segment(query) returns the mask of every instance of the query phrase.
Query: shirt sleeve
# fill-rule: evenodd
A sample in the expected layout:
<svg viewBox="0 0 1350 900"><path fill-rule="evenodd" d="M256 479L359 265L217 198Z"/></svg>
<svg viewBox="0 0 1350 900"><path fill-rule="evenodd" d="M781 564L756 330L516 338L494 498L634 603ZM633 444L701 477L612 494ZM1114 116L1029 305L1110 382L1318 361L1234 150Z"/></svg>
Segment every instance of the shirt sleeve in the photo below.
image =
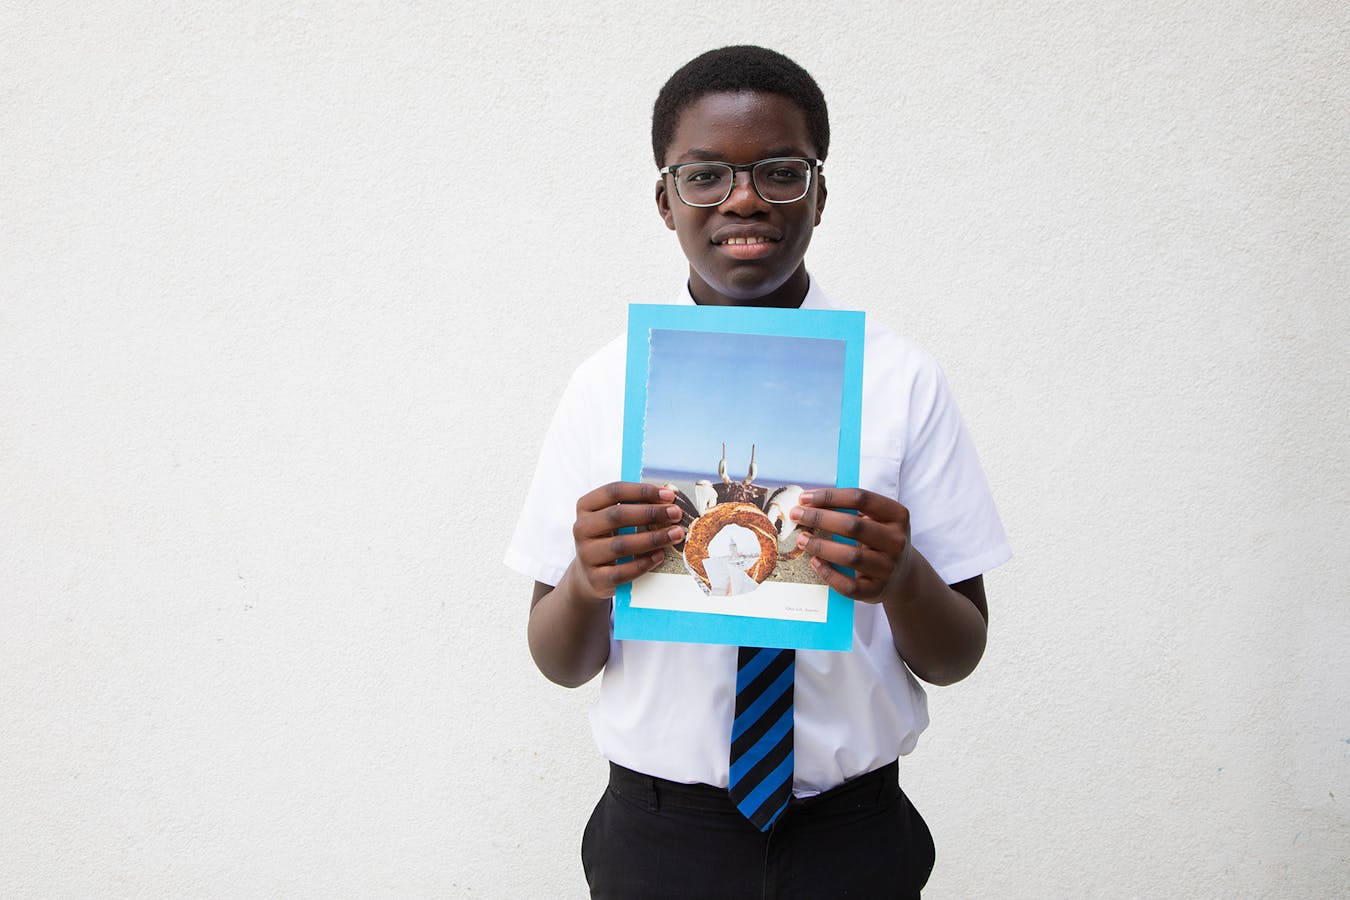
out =
<svg viewBox="0 0 1350 900"><path fill-rule="evenodd" d="M504 562L510 568L539 582L556 585L576 554L572 535L576 501L592 487L588 483L589 440L580 411L585 408L584 387L575 373L566 387L544 439L538 462L517 524L507 549Z"/></svg>
<svg viewBox="0 0 1350 900"><path fill-rule="evenodd" d="M1010 559L1011 551L980 461L941 368L931 359L916 371L911 389L905 451L900 470L899 499L910 511L912 542L948 585L972 578Z"/></svg>

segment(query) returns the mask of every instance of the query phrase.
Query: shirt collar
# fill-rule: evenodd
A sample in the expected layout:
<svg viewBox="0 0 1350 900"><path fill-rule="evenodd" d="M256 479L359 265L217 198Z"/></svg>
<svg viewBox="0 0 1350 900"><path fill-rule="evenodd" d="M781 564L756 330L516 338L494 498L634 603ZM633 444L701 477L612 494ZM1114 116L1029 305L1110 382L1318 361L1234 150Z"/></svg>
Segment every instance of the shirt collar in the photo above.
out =
<svg viewBox="0 0 1350 900"><path fill-rule="evenodd" d="M824 293L814 277L809 277L809 284L807 293L800 308L805 309L835 309L834 305ZM679 293L676 305L695 305L687 281Z"/></svg>

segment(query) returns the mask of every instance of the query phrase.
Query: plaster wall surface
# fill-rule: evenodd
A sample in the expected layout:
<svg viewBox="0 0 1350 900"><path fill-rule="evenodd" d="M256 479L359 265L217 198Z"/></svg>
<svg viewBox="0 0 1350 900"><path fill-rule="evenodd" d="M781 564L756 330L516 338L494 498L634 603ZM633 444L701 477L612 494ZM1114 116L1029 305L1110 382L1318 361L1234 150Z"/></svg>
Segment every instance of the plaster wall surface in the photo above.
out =
<svg viewBox="0 0 1350 900"><path fill-rule="evenodd" d="M603 1L584 4L4 4L0 9L0 895L7 897L349 896L582 897L579 834L605 776L584 721L594 686L568 692L537 675L524 644L529 585L499 563L549 417L570 369L622 327L626 303L663 301L684 277L679 248L654 213L647 117L659 85L685 59L721 43L763 42L812 70L832 105L829 202L807 262L829 292L920 342L943 362L987 468L1017 558L989 575L991 646L971 679L929 693L935 723L902 765L902 782L938 837L930 897L1329 897L1350 894L1350 621L1343 573L1350 569L1350 364L1350 6L1337 2L1032 2L649 5Z"/></svg>

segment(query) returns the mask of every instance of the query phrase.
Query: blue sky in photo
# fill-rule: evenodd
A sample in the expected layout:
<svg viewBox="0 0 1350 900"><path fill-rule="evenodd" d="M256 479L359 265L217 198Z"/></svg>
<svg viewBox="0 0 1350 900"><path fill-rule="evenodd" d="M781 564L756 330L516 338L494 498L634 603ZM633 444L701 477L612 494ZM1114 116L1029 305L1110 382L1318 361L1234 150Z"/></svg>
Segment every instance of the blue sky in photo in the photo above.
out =
<svg viewBox="0 0 1350 900"><path fill-rule="evenodd" d="M835 484L846 344L839 340L766 335L655 329L651 333L643 468L701 472L715 479L723 441L726 445L728 471L733 480L741 480L747 472L752 442L758 467L757 483Z"/></svg>

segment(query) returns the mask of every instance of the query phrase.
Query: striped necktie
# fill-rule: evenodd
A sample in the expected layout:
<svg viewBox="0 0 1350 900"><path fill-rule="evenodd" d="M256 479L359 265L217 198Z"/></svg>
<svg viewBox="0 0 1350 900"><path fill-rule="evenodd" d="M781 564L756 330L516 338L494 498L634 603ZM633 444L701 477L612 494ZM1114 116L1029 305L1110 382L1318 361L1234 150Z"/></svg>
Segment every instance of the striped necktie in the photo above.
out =
<svg viewBox="0 0 1350 900"><path fill-rule="evenodd" d="M729 764L729 793L740 812L761 831L767 831L782 813L791 797L794 765L793 738L793 701L796 651L740 647L738 657L735 709Z"/></svg>

